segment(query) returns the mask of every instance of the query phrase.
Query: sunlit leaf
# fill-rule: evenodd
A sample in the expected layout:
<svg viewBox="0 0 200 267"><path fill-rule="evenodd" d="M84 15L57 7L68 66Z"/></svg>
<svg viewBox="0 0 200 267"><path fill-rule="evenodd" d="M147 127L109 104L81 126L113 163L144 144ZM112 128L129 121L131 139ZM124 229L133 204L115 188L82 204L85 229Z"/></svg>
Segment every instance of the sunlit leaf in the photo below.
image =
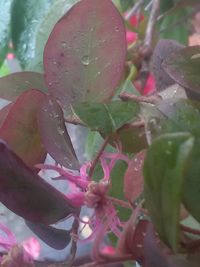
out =
<svg viewBox="0 0 200 267"><path fill-rule="evenodd" d="M126 52L126 46L125 29L122 18L116 8L111 1L103 0L83 0L76 4L72 8L55 26L46 44L44 52L44 67L46 75L46 80L51 94L61 102L63 108L70 110L70 104L86 101L100 102L108 99L112 97L117 86L123 74Z"/></svg>
<svg viewBox="0 0 200 267"><path fill-rule="evenodd" d="M30 222L31 221L26 221L26 225L44 242L51 247L58 250L64 249L70 242L71 240L70 230L58 229L54 227L48 225L48 226L43 224Z"/></svg>
<svg viewBox="0 0 200 267"><path fill-rule="evenodd" d="M92 129L94 130L98 130L106 134L114 132L118 129L124 124L132 120L136 119L139 112L139 106L137 103L117 101L116 101L105 104L101 103L88 103L90 102L80 104L75 106L74 110L77 116Z"/></svg>
<svg viewBox="0 0 200 267"><path fill-rule="evenodd" d="M37 111L45 97L45 94L37 90L29 90L21 95L11 107L6 118L3 123L0 129L0 138L7 142L11 148L28 166L32 167L36 164L44 161L46 155L46 151L44 147L41 142L38 129L37 120Z"/></svg>
<svg viewBox="0 0 200 267"><path fill-rule="evenodd" d="M55 100L48 97L42 104L39 110L38 115L38 121L39 129L41 136L43 142L49 154L53 157L55 161L64 166L70 168L77 169L79 166L77 158L72 144L64 122L63 111Z"/></svg>
<svg viewBox="0 0 200 267"><path fill-rule="evenodd" d="M187 165L193 148L194 138L188 133L176 133L174 134L169 134L163 135L156 139L154 141L148 150L144 165L145 191L145 195L146 205L150 212L150 215L161 238L165 242L175 251L177 250L179 239L179 220L181 197L183 181L185 177Z"/></svg>
<svg viewBox="0 0 200 267"><path fill-rule="evenodd" d="M52 224L62 219L77 211L75 209L63 194L58 191L53 187L36 174L34 174L30 168L14 153L2 142L0 144L0 200L7 208L26 219L33 222L45 224Z"/></svg>
<svg viewBox="0 0 200 267"><path fill-rule="evenodd" d="M11 11L11 7L13 0L1 0L0 3L0 66L1 66L6 56L8 49L8 44L10 37L10 23Z"/></svg>
<svg viewBox="0 0 200 267"><path fill-rule="evenodd" d="M32 89L36 89L40 90L44 92L47 91L46 86L44 82L44 78L43 74L36 73L32 72L19 72L17 73L13 73L4 77L0 78L0 98L3 98L9 100L14 100L22 93L27 90Z"/></svg>

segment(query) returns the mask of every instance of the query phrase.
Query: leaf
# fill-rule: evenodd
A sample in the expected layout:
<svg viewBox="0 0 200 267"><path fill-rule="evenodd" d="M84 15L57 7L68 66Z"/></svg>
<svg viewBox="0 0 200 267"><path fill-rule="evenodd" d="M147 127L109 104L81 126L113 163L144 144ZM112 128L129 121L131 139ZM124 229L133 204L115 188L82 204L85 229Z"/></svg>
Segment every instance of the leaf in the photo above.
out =
<svg viewBox="0 0 200 267"><path fill-rule="evenodd" d="M162 66L166 72L175 82L179 84L185 88L187 88L187 93L193 94L195 100L200 98L199 94L200 94L199 90L200 86L199 67L200 69L200 46L191 46L193 47L188 47L181 49L175 53L170 54L169 56L165 58L163 63Z"/></svg>
<svg viewBox="0 0 200 267"><path fill-rule="evenodd" d="M62 110L54 98L47 97L39 108L38 117L38 121L39 129L41 136L43 142L48 152L54 159L58 163L62 165L67 168L78 169L79 167L78 161L69 135L66 128L65 124Z"/></svg>
<svg viewBox="0 0 200 267"><path fill-rule="evenodd" d="M32 89L37 89L46 92L46 86L44 82L44 78L43 74L36 73L32 72L19 72L17 73L13 73L9 75L0 78L0 98L3 98L9 100L14 100L22 93L27 90Z"/></svg>
<svg viewBox="0 0 200 267"><path fill-rule="evenodd" d="M143 190L144 181L143 174L143 164L145 157L146 154L145 151L141 151L133 157L134 158L130 162L124 177L124 194L127 199L132 203L139 197Z"/></svg>
<svg viewBox="0 0 200 267"><path fill-rule="evenodd" d="M28 66L27 69L33 70L39 72L43 72L43 56L44 48L50 34L53 29L54 26L58 21L73 5L79 1L80 0L54 0L51 6L38 27L36 32L35 47L35 55L33 59Z"/></svg>
<svg viewBox="0 0 200 267"><path fill-rule="evenodd" d="M176 82L171 78L165 71L162 64L164 60L168 58L172 53L174 54L178 54L181 49L185 47L185 46L181 44L176 41L172 40L160 39L162 40L159 40L153 52L152 61L152 68L155 79L157 91L162 91Z"/></svg>
<svg viewBox="0 0 200 267"><path fill-rule="evenodd" d="M12 8L12 41L18 57L23 68L25 68L33 59L35 55L35 42L37 29L39 28L40 23L54 1L55 0L37 0L37 4L31 0L14 0Z"/></svg>
<svg viewBox="0 0 200 267"><path fill-rule="evenodd" d="M145 195L146 205L150 212L151 217L159 234L161 239L175 251L177 250L179 239L179 220L181 197L183 181L185 177L187 165L193 148L194 138L188 133L176 133L174 134L165 134L154 140L147 152L146 159L144 163Z"/></svg>
<svg viewBox="0 0 200 267"><path fill-rule="evenodd" d="M115 101L106 104L100 103L80 103L80 104L73 107L75 112L78 117L92 129L94 130L98 130L106 134L113 133L123 125L131 120L134 120L139 112L139 106L137 103L129 102Z"/></svg>
<svg viewBox="0 0 200 267"><path fill-rule="evenodd" d="M44 50L44 67L46 75L46 80L51 94L60 101L62 107L68 111L70 110L70 105L85 101L100 102L110 99L114 94L114 92L122 76L124 68L126 52L126 44L125 29L122 18L117 10L111 1L103 0L83 0L76 4L72 8L55 26L48 40Z"/></svg>
<svg viewBox="0 0 200 267"><path fill-rule="evenodd" d="M0 201L9 209L14 212L18 215L30 221L37 223L48 224L52 224L76 212L75 208L71 205L67 198L53 187L32 171L21 159L4 144L4 142L0 142Z"/></svg>
<svg viewBox="0 0 200 267"><path fill-rule="evenodd" d="M0 66L1 66L6 56L8 49L8 44L10 37L10 31L11 7L13 0L1 0L0 3Z"/></svg>
<svg viewBox="0 0 200 267"><path fill-rule="evenodd" d="M29 221L26 221L26 225L44 242L49 246L55 249L60 250L64 249L70 242L71 240L70 230L57 229L57 228L50 226L49 226L42 224L37 223L33 223Z"/></svg>
<svg viewBox="0 0 200 267"><path fill-rule="evenodd" d="M9 112L11 107L12 107L12 103L10 103L8 104L1 109L0 112L0 126L1 128Z"/></svg>
<svg viewBox="0 0 200 267"><path fill-rule="evenodd" d="M45 97L45 94L37 90L30 90L25 92L19 97L17 98L16 102L12 105L4 122L0 129L0 138L7 142L13 151L30 167L32 167L36 164L44 161L46 155L46 151L41 141L39 134L37 122L37 111Z"/></svg>

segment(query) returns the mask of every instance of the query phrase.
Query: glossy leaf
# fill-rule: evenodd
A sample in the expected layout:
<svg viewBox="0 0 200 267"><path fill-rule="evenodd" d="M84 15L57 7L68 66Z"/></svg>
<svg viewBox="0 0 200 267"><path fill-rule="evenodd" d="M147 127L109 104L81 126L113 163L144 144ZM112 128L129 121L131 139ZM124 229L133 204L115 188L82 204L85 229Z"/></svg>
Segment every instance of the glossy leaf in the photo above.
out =
<svg viewBox="0 0 200 267"><path fill-rule="evenodd" d="M12 104L12 103L9 104L3 107L0 111L0 126L1 128L3 124L11 108Z"/></svg>
<svg viewBox="0 0 200 267"><path fill-rule="evenodd" d="M76 212L75 208L72 206L65 196L49 184L36 174L34 174L30 168L14 153L3 143L5 142L0 142L0 200L7 208L26 219L33 222L45 224L52 224L62 219L71 214Z"/></svg>
<svg viewBox="0 0 200 267"><path fill-rule="evenodd" d="M37 0L37 4L31 0L14 0L12 8L12 39L14 47L17 53L17 55L23 68L25 68L33 59L35 55L35 45L36 33L40 26L40 23L54 1L55 0Z"/></svg>
<svg viewBox="0 0 200 267"><path fill-rule="evenodd" d="M146 205L150 212L150 215L161 238L161 239L175 251L177 250L179 239L179 220L181 197L183 181L185 177L186 168L193 148L194 138L188 133L177 133L173 134L169 134L163 135L156 139L154 141L148 150L144 165L145 195Z"/></svg>
<svg viewBox="0 0 200 267"><path fill-rule="evenodd" d="M100 102L107 100L112 97L117 86L122 76L124 68L126 52L126 46L125 29L122 18L117 10L111 1L103 0L83 0L76 4L72 8L55 26L46 44L44 52L44 67L46 75L46 80L51 94L61 102L63 108L69 111L71 104L87 101ZM116 46L113 48L113 43Z"/></svg>
<svg viewBox="0 0 200 267"><path fill-rule="evenodd" d="M45 94L37 90L29 90L21 95L11 107L7 116L0 130L0 138L7 142L11 148L28 166L32 167L36 164L44 161L46 155L46 151L44 147L41 142L38 129L37 120L37 111L46 96Z"/></svg>
<svg viewBox="0 0 200 267"><path fill-rule="evenodd" d="M58 250L64 249L70 242L71 240L70 230L58 229L54 227L45 225L43 224L35 223L29 222L31 221L26 221L26 225L44 242L51 247Z"/></svg>
<svg viewBox="0 0 200 267"><path fill-rule="evenodd" d="M130 121L135 120L139 112L139 106L137 103L117 101L115 101L107 104L99 103L82 103L74 107L75 114L79 116L78 117L92 129L94 130L98 130L106 134L108 134L114 132L118 129L124 124Z"/></svg>
<svg viewBox="0 0 200 267"><path fill-rule="evenodd" d="M38 116L38 121L39 129L43 143L45 146L48 152L54 159L58 163L62 165L67 168L78 169L79 167L78 161L69 135L66 128L63 115L63 111L55 100L50 98L46 98L42 104L39 109Z"/></svg>
<svg viewBox="0 0 200 267"><path fill-rule="evenodd" d="M167 74L177 83L186 88L192 93L196 93L199 98L200 92L200 79L199 75L200 61L200 46L191 46L193 47L188 47L181 49L175 53L173 53L166 58L165 59L162 65Z"/></svg>
<svg viewBox="0 0 200 267"><path fill-rule="evenodd" d="M132 203L139 197L143 190L144 183L143 172L143 164L145 157L145 151L141 151L132 158L131 162L130 162L124 177L124 194L127 199Z"/></svg>
<svg viewBox="0 0 200 267"><path fill-rule="evenodd" d="M0 3L0 66L1 66L6 56L8 49L8 44L10 37L10 27L11 11L11 7L13 0L1 0Z"/></svg>
<svg viewBox="0 0 200 267"><path fill-rule="evenodd" d="M38 28L36 33L35 48L35 55L33 59L30 63L27 68L38 72L43 72L43 56L44 48L50 34L53 29L54 26L57 22L73 5L79 1L80 0L54 0L46 15L45 15Z"/></svg>
<svg viewBox="0 0 200 267"><path fill-rule="evenodd" d="M0 79L0 98L3 98L12 101L16 99L20 94L27 90L32 89L37 89L46 92L46 86L44 82L44 78L43 74L36 73L32 72L19 72L17 73L13 73L1 78Z"/></svg>

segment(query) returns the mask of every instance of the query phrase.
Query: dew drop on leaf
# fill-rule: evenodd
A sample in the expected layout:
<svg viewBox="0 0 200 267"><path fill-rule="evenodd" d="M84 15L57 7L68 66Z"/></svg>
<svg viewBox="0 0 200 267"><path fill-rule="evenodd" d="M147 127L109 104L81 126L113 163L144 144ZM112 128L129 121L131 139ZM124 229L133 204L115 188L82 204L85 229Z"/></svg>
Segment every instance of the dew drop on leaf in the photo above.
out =
<svg viewBox="0 0 200 267"><path fill-rule="evenodd" d="M88 66L90 64L90 60L88 55L86 55L82 57L81 60L82 64L86 66Z"/></svg>

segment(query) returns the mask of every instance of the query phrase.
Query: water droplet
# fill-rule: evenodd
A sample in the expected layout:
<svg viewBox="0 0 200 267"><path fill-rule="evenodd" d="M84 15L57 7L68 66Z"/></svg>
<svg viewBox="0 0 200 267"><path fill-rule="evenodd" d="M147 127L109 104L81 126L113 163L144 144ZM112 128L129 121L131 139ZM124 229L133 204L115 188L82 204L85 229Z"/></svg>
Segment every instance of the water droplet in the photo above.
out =
<svg viewBox="0 0 200 267"><path fill-rule="evenodd" d="M58 133L61 135L63 135L65 132L63 129L59 128L58 129Z"/></svg>
<svg viewBox="0 0 200 267"><path fill-rule="evenodd" d="M99 71L98 70L97 75L100 75L102 73Z"/></svg>
<svg viewBox="0 0 200 267"><path fill-rule="evenodd" d="M81 60L82 64L86 66L88 66L90 64L90 60L88 55L86 55L82 57Z"/></svg>
<svg viewBox="0 0 200 267"><path fill-rule="evenodd" d="M51 99L49 101L49 105L52 106L53 106L53 103Z"/></svg>
<svg viewBox="0 0 200 267"><path fill-rule="evenodd" d="M118 32L119 32L119 28L117 27L115 27L115 31Z"/></svg>
<svg viewBox="0 0 200 267"><path fill-rule="evenodd" d="M56 65L58 63L55 61L53 61L53 64Z"/></svg>
<svg viewBox="0 0 200 267"><path fill-rule="evenodd" d="M65 47L66 49L67 45L65 41L63 41L62 40L61 45L64 49Z"/></svg>

